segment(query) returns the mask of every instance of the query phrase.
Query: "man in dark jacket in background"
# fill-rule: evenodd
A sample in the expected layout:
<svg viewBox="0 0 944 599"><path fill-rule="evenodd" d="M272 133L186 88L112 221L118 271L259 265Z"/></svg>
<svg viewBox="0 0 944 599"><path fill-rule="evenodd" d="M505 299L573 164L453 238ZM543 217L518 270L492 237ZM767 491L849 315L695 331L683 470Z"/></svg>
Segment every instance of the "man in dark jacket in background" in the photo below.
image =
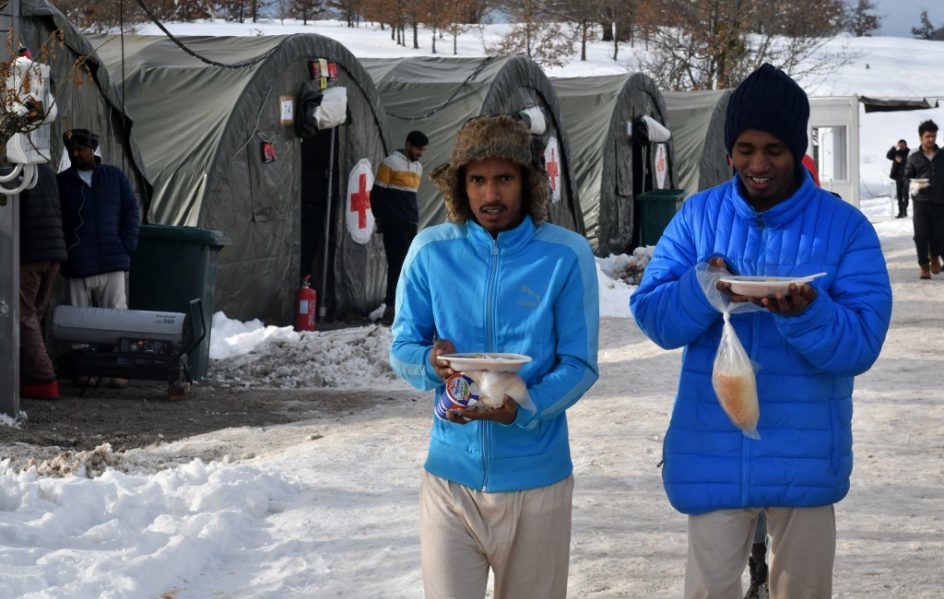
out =
<svg viewBox="0 0 944 599"><path fill-rule="evenodd" d="M55 173L46 165L41 163L38 167L38 184L33 188L22 192L19 197L20 217L20 390L22 397L52 399L59 397L59 386L53 364L45 346L41 322L48 305L53 287L62 262L66 261L66 247L63 233L60 202Z"/></svg>
<svg viewBox="0 0 944 599"><path fill-rule="evenodd" d="M382 234L388 269L384 311L381 321L390 325L393 320L396 288L403 262L413 239L417 235L418 216L417 191L421 181L423 167L419 161L429 142L428 138L422 131L410 131L407 135L404 148L395 151L384 159L377 172L370 197L371 208L376 220L377 231Z"/></svg>
<svg viewBox="0 0 944 599"><path fill-rule="evenodd" d="M926 120L919 125L920 147L907 158L904 174L905 178L913 180L913 214L914 238L921 279L931 279L931 274L940 274L942 266L939 257L944 247L944 155L936 143L938 127L933 120Z"/></svg>
<svg viewBox="0 0 944 599"><path fill-rule="evenodd" d="M131 253L137 248L139 225L139 206L129 181L123 172L116 167L102 163L95 153L99 138L87 129L70 129L62 135L72 166L57 176L68 257L63 267L63 274L68 280L68 297L71 305L127 309L126 275L131 263ZM127 383L122 379L112 379L112 386L120 387Z"/></svg>
<svg viewBox="0 0 944 599"><path fill-rule="evenodd" d="M898 206L898 213L896 218L902 218L907 217L908 197L908 185L907 180L904 176L904 169L910 150L905 139L900 139L897 144L888 151L886 157L892 161L889 177L896 182L896 194Z"/></svg>

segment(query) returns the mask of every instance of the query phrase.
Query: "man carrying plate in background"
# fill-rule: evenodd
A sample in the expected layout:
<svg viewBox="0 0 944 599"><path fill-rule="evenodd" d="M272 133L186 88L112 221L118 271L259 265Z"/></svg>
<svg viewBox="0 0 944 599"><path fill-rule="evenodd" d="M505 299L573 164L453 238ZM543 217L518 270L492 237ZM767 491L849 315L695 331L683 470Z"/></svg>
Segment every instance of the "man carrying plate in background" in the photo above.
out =
<svg viewBox="0 0 944 599"><path fill-rule="evenodd" d="M932 119L919 124L920 146L907 159L904 176L912 181L913 191L913 216L914 238L921 279L931 279L931 274L940 274L942 267L940 257L944 249L944 156L936 142L938 127Z"/></svg>
<svg viewBox="0 0 944 599"><path fill-rule="evenodd" d="M585 237L546 222L549 182L545 170L533 159L530 133L521 122L502 114L472 118L459 131L450 161L434 170L430 177L443 192L449 223L423 229L413 241L398 280L390 361L395 372L420 390L436 390L437 400L456 368L438 357L456 352L488 354L501 351L531 357L517 371L528 390L520 405L506 395L498 407L479 410L454 407L438 417L430 406L433 427L421 490L420 542L425 595L429 599L485 597L489 570L493 570L495 599L527 597L558 598L566 597L570 541L573 482L566 413L597 380L598 319L599 303L594 258Z"/></svg>
<svg viewBox="0 0 944 599"><path fill-rule="evenodd" d="M663 482L671 505L689 517L685 598L742 599L741 579L760 512L766 512L770 545L769 587L771 598L830 598L836 541L834 505L848 493L852 466L852 393L854 377L868 370L878 357L891 317L891 288L879 240L869 221L853 206L817 187L801 163L807 144L809 105L805 92L786 73L765 63L733 91L726 111L725 142L736 172L731 180L690 197L667 227L629 304L638 325L656 343L666 349L685 347L678 388L663 449ZM720 404L712 381L724 320L707 296L717 289L733 304L756 303L754 310L731 311L730 322L754 369L750 380L759 412L754 438L749 438L731 422ZM704 273L798 277L825 272L825 276L803 283L790 282L772 295L753 298L731 292L731 283L701 286Z"/></svg>

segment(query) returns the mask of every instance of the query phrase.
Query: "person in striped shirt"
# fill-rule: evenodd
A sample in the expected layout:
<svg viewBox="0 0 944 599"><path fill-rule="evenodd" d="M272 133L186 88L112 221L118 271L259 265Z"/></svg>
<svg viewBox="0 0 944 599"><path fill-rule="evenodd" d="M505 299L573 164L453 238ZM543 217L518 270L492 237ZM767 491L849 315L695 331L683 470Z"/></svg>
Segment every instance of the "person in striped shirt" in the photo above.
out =
<svg viewBox="0 0 944 599"><path fill-rule="evenodd" d="M378 232L382 234L388 268L385 301L386 306L381 321L389 325L393 320L396 287L402 265L408 249L417 232L418 218L417 191L421 181L423 167L419 161L428 146L429 139L422 131L414 130L407 134L404 148L395 151L384 159L377 172L370 197L371 208L374 215Z"/></svg>

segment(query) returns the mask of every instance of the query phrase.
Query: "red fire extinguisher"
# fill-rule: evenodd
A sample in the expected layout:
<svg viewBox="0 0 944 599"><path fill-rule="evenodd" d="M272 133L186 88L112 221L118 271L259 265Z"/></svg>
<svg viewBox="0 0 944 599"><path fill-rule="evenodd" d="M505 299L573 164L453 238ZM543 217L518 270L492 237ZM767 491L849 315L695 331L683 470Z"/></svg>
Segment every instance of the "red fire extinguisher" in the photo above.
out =
<svg viewBox="0 0 944 599"><path fill-rule="evenodd" d="M294 328L295 331L313 331L316 329L315 320L317 297L317 293L310 285L310 275L306 275L303 280L301 286L297 291L296 296L296 308Z"/></svg>

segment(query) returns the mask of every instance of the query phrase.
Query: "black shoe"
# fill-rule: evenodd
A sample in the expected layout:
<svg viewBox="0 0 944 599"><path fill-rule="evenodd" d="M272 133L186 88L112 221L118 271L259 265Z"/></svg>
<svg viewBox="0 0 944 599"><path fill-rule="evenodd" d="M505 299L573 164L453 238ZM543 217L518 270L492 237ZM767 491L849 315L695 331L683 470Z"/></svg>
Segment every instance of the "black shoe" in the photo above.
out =
<svg viewBox="0 0 944 599"><path fill-rule="evenodd" d="M751 585L748 589L744 599L769 599L769 591L767 582L759 585Z"/></svg>
<svg viewBox="0 0 944 599"><path fill-rule="evenodd" d="M757 558L750 556L748 565L750 576L750 585L744 599L769 599L768 584L768 567L762 556Z"/></svg>
<svg viewBox="0 0 944 599"><path fill-rule="evenodd" d="M380 319L380 323L387 325L391 325L394 319L395 313L393 306L387 306L384 311Z"/></svg>

